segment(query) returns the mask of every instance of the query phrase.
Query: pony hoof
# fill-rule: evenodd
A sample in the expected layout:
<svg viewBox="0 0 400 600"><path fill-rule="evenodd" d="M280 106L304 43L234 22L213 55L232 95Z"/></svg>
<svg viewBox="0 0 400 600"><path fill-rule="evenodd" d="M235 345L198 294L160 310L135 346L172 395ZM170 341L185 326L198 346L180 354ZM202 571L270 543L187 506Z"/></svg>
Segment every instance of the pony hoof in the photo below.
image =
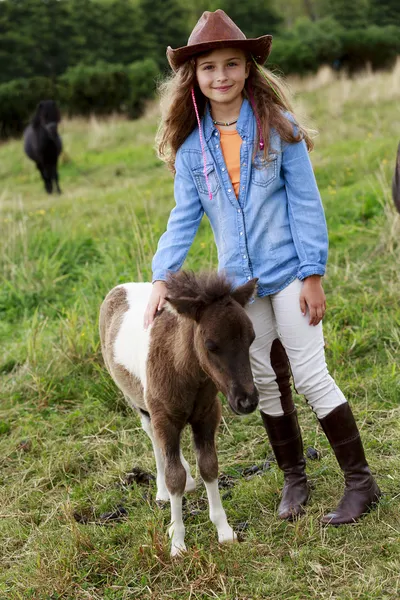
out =
<svg viewBox="0 0 400 600"><path fill-rule="evenodd" d="M196 490L196 482L192 477L191 479L187 479L185 487L185 492L192 492Z"/></svg>
<svg viewBox="0 0 400 600"><path fill-rule="evenodd" d="M172 545L170 554L171 558L178 557L182 557L186 551L187 550L185 544L181 545Z"/></svg>
<svg viewBox="0 0 400 600"><path fill-rule="evenodd" d="M237 536L235 532L230 528L225 531L219 533L218 536L218 540L220 544L231 544L237 542Z"/></svg>
<svg viewBox="0 0 400 600"><path fill-rule="evenodd" d="M158 492L157 490L156 501L157 502L169 502L169 500L170 500L168 491L163 491L159 490Z"/></svg>

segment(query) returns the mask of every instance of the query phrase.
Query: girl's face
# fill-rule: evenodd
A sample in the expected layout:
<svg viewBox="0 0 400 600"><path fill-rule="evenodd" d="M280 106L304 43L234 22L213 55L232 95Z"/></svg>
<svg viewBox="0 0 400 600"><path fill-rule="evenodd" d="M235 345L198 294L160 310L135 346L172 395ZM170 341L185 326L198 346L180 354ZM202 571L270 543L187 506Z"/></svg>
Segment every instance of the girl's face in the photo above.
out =
<svg viewBox="0 0 400 600"><path fill-rule="evenodd" d="M196 75L198 84L202 93L209 99L211 103L231 104L241 96L245 83L246 78L248 77L250 66L246 59L245 53L242 50L233 48L215 49L214 51L198 57L196 61Z"/></svg>

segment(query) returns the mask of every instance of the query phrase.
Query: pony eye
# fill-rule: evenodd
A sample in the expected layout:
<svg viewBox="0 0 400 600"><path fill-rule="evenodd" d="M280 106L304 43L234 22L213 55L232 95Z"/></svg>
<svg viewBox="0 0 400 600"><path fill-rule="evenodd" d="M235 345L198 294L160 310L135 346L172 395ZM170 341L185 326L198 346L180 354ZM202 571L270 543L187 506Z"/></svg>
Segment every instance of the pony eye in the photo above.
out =
<svg viewBox="0 0 400 600"><path fill-rule="evenodd" d="M219 348L212 340L206 340L205 343L205 345L208 351L215 353L218 352Z"/></svg>

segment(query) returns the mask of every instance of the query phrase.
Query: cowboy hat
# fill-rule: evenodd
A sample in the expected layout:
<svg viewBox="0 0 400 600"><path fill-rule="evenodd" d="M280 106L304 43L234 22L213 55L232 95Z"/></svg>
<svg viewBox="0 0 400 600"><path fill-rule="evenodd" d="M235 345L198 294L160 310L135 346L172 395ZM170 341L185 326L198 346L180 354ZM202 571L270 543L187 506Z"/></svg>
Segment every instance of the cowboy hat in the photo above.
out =
<svg viewBox="0 0 400 600"><path fill-rule="evenodd" d="M244 34L223 10L219 9L214 12L205 11L200 18L189 37L187 45L176 49L167 48L167 57L171 68L175 71L185 62L190 58L198 54L206 52L216 48L227 47L239 48L251 53L259 64L264 64L271 50L272 39L272 35L265 35L258 38L252 38L248 39Z"/></svg>

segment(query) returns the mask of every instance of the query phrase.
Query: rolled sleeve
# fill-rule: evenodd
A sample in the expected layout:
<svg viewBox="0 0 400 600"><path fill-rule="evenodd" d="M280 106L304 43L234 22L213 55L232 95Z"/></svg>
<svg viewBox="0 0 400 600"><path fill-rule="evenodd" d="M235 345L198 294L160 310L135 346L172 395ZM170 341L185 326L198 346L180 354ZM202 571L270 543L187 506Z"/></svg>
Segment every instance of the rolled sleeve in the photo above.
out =
<svg viewBox="0 0 400 600"><path fill-rule="evenodd" d="M312 275L325 275L328 252L328 236L324 210L305 141L285 145L282 161L282 166L288 202L288 213L290 227L295 246L300 262L297 275L300 280Z"/></svg>
<svg viewBox="0 0 400 600"><path fill-rule="evenodd" d="M182 153L178 151L175 165L176 171L174 183L175 206L171 212L165 233L160 238L157 249L152 262L152 281L161 280L166 280L168 272L176 272L181 268L194 239L203 216L204 212L191 171L184 161Z"/></svg>

